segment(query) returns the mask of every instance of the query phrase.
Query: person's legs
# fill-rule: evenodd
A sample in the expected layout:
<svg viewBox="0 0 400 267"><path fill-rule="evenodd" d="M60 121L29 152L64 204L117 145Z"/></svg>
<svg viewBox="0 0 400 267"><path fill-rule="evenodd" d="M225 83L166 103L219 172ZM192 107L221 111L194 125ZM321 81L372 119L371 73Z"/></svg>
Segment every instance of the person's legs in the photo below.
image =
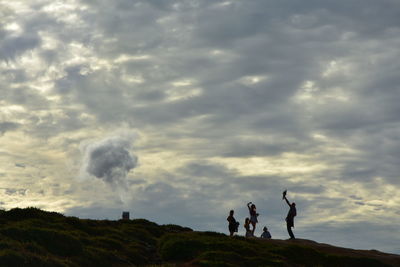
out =
<svg viewBox="0 0 400 267"><path fill-rule="evenodd" d="M287 225L287 230L289 234L291 239L295 239L295 237L291 229L291 226L288 222Z"/></svg>
<svg viewBox="0 0 400 267"><path fill-rule="evenodd" d="M235 231L234 227L231 225L229 225L229 228L230 236L233 236Z"/></svg>
<svg viewBox="0 0 400 267"><path fill-rule="evenodd" d="M251 222L251 223L253 227L253 229L251 230L253 237L254 235L254 234L256 227L256 223L255 222Z"/></svg>

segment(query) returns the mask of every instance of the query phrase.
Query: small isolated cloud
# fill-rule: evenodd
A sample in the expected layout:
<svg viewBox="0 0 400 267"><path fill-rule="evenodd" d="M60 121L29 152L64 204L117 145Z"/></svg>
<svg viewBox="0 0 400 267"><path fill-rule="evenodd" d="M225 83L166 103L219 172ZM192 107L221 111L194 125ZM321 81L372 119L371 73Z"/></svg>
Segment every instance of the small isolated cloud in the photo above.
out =
<svg viewBox="0 0 400 267"><path fill-rule="evenodd" d="M20 168L24 168L27 166L25 164L21 163L15 163L15 166Z"/></svg>
<svg viewBox="0 0 400 267"><path fill-rule="evenodd" d="M95 141L84 144L82 148L84 154L84 158L81 170L82 174L96 177L113 186L126 187L126 177L130 170L131 170L137 166L137 157L129 152L132 147L136 135L129 133L127 134L118 134L114 136L107 137L99 141Z"/></svg>

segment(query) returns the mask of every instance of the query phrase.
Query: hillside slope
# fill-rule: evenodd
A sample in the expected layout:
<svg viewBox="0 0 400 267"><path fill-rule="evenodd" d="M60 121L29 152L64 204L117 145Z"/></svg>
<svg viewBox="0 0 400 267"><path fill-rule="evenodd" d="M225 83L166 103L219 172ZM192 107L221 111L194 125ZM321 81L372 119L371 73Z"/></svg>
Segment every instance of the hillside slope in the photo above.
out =
<svg viewBox="0 0 400 267"><path fill-rule="evenodd" d="M67 217L55 212L47 212L34 208L26 209L13 209L9 211L0 211L0 266L140 266L144 265L173 266L183 265L190 266L246 266L251 264L257 266L400 266L400 256L373 251L354 250L335 247L306 240L296 240L292 241L274 240L246 239L242 237L231 238L223 234L211 232L195 232L188 228L175 225L159 225L143 219L124 221L94 220L85 220L74 217Z"/></svg>

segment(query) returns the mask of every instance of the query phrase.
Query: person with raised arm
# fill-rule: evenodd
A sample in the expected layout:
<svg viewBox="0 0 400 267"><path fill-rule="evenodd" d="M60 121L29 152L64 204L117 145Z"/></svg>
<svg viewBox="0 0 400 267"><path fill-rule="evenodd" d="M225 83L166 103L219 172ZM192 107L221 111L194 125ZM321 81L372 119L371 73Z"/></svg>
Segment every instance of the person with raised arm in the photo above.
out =
<svg viewBox="0 0 400 267"><path fill-rule="evenodd" d="M253 227L251 231L253 236L256 228L256 224L258 223L258 219L256 218L260 215L256 212L256 205L251 202L247 203L247 205L250 215L250 222ZM250 205L251 203L251 207Z"/></svg>
<svg viewBox="0 0 400 267"><path fill-rule="evenodd" d="M286 189L283 193L283 198L286 202L290 208L286 218L287 230L291 239L295 239L295 237L293 233L291 228L294 227L294 218L297 214L296 208L296 204L294 202L292 203L289 202L286 196L287 192L287 190Z"/></svg>

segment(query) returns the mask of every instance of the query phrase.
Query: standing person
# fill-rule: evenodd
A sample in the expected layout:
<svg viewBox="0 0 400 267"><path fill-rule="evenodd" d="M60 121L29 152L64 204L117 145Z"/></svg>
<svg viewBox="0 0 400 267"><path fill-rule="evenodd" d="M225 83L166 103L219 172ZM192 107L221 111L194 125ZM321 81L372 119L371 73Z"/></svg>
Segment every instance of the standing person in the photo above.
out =
<svg viewBox="0 0 400 267"><path fill-rule="evenodd" d="M251 202L247 203L247 205L250 215L250 222L253 227L252 232L252 234L253 236L256 228L256 223L258 223L258 219L256 218L260 215L256 212L256 205ZM250 205L251 203L251 207Z"/></svg>
<svg viewBox="0 0 400 267"><path fill-rule="evenodd" d="M228 223L229 221L228 229L229 227L230 236L233 236L235 232L238 232L238 228L239 224L233 216L234 214L234 210L230 210L229 216L227 218Z"/></svg>
<svg viewBox="0 0 400 267"><path fill-rule="evenodd" d="M253 235L252 231L250 229L250 219L247 217L245 220L244 227L246 230L245 238L246 237L252 237Z"/></svg>
<svg viewBox="0 0 400 267"><path fill-rule="evenodd" d="M263 234L262 232L261 238L271 239L271 235L270 232L269 232L267 227L264 227L263 230Z"/></svg>
<svg viewBox="0 0 400 267"><path fill-rule="evenodd" d="M283 198L286 202L290 208L286 218L287 230L290 236L290 239L295 239L295 237L293 233L291 228L294 227L294 218L297 214L296 208L296 204L293 202L294 203L290 203L286 197L287 190L286 189L283 193Z"/></svg>

